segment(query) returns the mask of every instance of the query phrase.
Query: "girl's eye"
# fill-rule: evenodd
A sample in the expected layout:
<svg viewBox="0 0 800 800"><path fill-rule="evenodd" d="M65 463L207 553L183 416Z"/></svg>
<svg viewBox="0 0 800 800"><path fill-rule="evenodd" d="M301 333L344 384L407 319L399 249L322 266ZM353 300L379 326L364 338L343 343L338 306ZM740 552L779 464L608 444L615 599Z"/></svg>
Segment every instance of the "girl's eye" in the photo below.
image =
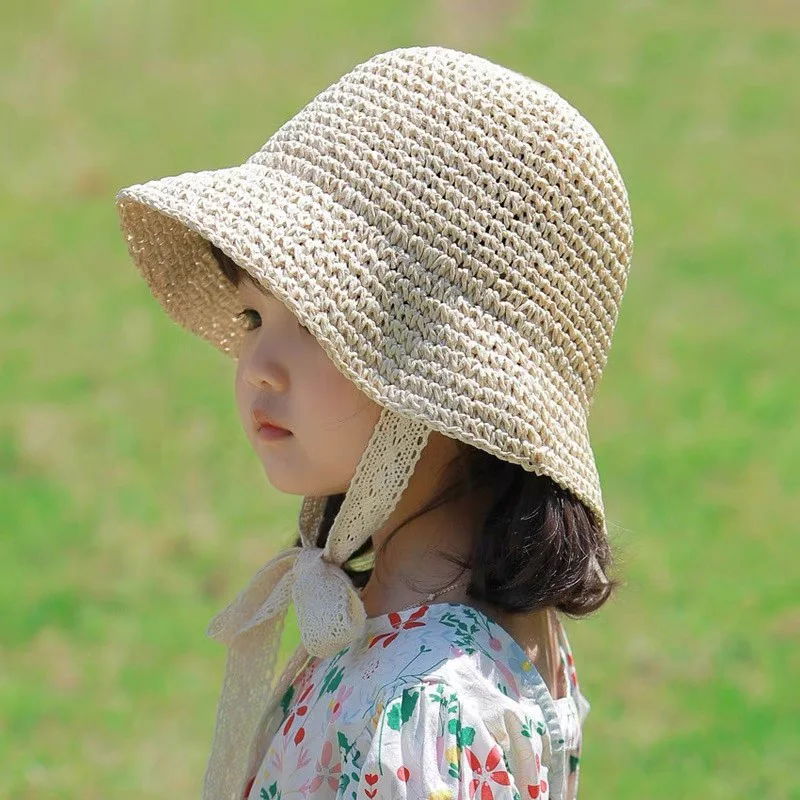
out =
<svg viewBox="0 0 800 800"><path fill-rule="evenodd" d="M236 319L240 319L244 318L246 322L246 330L250 331L257 327L256 321L251 323L247 320L251 320L255 317L260 322L260 315L255 309L249 308L245 308L242 312L235 316Z"/></svg>
<svg viewBox="0 0 800 800"><path fill-rule="evenodd" d="M236 315L235 319L245 319L246 323L246 330L251 331L258 327L261 318L259 312L251 308L245 308L243 311ZM310 333L309 329L303 325L298 320L297 323L298 327L305 333Z"/></svg>

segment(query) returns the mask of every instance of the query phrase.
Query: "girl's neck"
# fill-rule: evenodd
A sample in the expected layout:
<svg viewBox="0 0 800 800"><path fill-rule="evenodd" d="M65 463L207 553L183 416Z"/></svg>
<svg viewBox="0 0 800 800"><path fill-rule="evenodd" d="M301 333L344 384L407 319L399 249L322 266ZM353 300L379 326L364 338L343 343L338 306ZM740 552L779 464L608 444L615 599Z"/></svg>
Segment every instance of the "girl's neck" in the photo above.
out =
<svg viewBox="0 0 800 800"><path fill-rule="evenodd" d="M469 561L474 538L485 519L494 498L486 492L474 491L455 502L449 502L434 508L404 524L417 510L426 506L441 488L448 462L458 454L456 442L435 432L430 437L406 489L386 524L372 537L377 556L372 575L360 594L368 617L376 617L426 602L426 596L455 582L459 585L438 594L431 602L462 603L476 608L502 627L514 638L542 675L554 696L564 696L559 686L554 631L555 619L553 613L542 611L515 615L468 597L466 584L471 574L444 558L438 551L456 555L463 561ZM391 532L402 525L396 533L389 539Z"/></svg>

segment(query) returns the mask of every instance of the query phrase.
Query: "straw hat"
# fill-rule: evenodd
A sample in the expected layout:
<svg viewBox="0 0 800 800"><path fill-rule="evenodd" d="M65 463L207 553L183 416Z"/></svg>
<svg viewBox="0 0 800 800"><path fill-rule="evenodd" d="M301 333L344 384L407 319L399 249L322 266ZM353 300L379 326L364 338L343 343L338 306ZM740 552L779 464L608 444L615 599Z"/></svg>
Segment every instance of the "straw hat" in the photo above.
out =
<svg viewBox="0 0 800 800"><path fill-rule="evenodd" d="M320 93L240 165L167 177L127 187L116 195L120 222L131 257L153 294L173 320L236 360L244 331L235 288L222 276L207 242L213 242L289 308L312 333L338 369L383 410L323 549L315 547L326 497L304 497L298 521L303 547L289 548L268 563L208 630L230 648L204 790L206 800L239 800L256 749L253 743L289 680L308 655L328 656L355 640L367 617L359 593L340 566L390 517L432 430L553 479L586 505L605 533L601 487L586 427L594 392L605 365L632 257L633 231L626 189L616 163L596 130L564 99L546 85L475 55L434 46L402 48L373 56ZM302 641L274 686L275 657L288 604L294 601Z"/></svg>

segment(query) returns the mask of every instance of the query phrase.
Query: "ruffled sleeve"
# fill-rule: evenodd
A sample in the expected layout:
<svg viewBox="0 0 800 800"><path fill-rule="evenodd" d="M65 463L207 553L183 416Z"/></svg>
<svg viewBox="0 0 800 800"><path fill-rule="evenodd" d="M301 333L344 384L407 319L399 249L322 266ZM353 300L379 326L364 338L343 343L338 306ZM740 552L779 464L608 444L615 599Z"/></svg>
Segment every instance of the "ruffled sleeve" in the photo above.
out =
<svg viewBox="0 0 800 800"><path fill-rule="evenodd" d="M362 740L363 751L357 754L362 766L339 785L340 797L355 800L473 800L526 800L549 797L548 771L542 762L545 726L532 707L530 714L517 703L504 708L494 704L488 711L478 697L466 696L445 682L435 681L410 685L395 693L375 712Z"/></svg>

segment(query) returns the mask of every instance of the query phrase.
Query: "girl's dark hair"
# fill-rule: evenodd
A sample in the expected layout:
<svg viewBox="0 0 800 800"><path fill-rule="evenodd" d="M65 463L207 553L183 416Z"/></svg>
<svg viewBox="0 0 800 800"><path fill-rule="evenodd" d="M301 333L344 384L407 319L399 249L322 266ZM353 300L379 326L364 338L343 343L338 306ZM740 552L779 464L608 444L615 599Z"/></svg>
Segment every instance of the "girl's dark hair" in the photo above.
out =
<svg viewBox="0 0 800 800"><path fill-rule="evenodd" d="M233 286L238 287L243 277L247 274L245 270L218 247L214 244L209 242L210 249L216 260L220 270L224 276Z"/></svg>
<svg viewBox="0 0 800 800"><path fill-rule="evenodd" d="M458 454L446 467L442 488L430 502L406 519L387 536L380 549L385 549L396 534L412 520L437 507L477 492L487 492L492 503L466 558L434 547L436 553L464 570L472 570L467 596L508 612L525 613L551 606L572 617L583 617L599 609L621 584L610 576L604 584L593 568L593 556L605 573L611 561L610 543L587 506L548 477L538 475L463 442L458 442ZM345 495L340 493L328 497L316 544L323 548ZM222 272L234 285L238 285L243 269L212 244ZM357 588L364 587L369 580L372 570L355 571L346 564L342 566ZM351 559L369 552L373 546L371 537L352 555ZM298 536L294 546L302 544Z"/></svg>
<svg viewBox="0 0 800 800"><path fill-rule="evenodd" d="M592 567L592 554L605 572L611 561L609 542L587 507L547 476L540 476L477 448L458 441L459 453L447 466L443 488L429 503L406 519L387 536L380 549L386 548L392 539L407 523L432 509L479 491L489 491L492 499L490 510L473 541L471 553L465 558L435 547L435 552L449 562L471 571L468 596L508 612L523 613L552 606L572 617L583 617L599 609L619 586L619 581L607 577L608 583L602 582ZM345 494L329 495L316 545L323 547ZM372 571L350 571L345 563L344 569L357 587L365 586ZM369 538L350 558L367 553L373 546Z"/></svg>

